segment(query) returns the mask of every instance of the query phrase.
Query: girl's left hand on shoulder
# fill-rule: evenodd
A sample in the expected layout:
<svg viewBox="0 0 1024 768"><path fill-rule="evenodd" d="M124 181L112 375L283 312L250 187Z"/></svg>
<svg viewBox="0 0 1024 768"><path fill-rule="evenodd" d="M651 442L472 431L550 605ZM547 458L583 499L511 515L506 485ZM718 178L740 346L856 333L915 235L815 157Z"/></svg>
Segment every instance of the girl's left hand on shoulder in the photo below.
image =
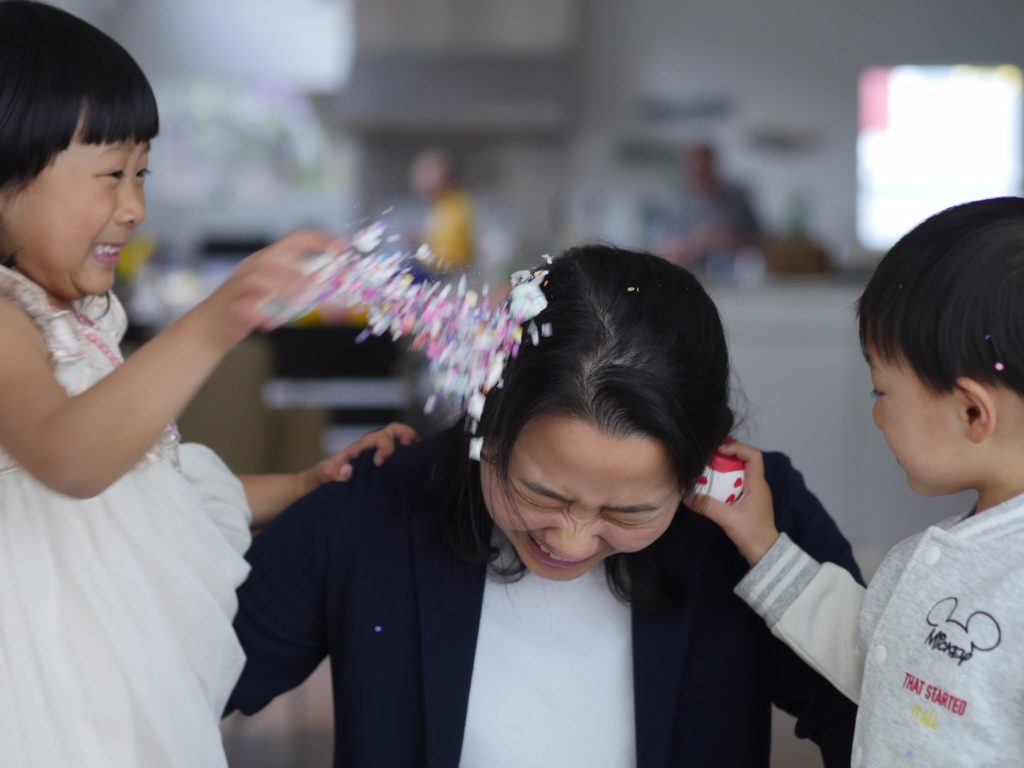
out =
<svg viewBox="0 0 1024 768"><path fill-rule="evenodd" d="M775 525L771 491L765 478L763 457L761 451L737 441L720 446L719 452L738 458L745 463L744 492L740 499L730 505L704 495L690 495L685 501L688 507L719 525L751 566L755 565L775 542L779 535Z"/></svg>
<svg viewBox="0 0 1024 768"><path fill-rule="evenodd" d="M351 462L360 454L370 448L376 448L373 459L375 464L379 466L392 456L398 444L408 445L418 441L419 437L414 429L402 423L393 422L380 429L368 433L351 444L344 449L321 461L310 470L315 487L327 482L336 481L344 482L351 478L353 469Z"/></svg>

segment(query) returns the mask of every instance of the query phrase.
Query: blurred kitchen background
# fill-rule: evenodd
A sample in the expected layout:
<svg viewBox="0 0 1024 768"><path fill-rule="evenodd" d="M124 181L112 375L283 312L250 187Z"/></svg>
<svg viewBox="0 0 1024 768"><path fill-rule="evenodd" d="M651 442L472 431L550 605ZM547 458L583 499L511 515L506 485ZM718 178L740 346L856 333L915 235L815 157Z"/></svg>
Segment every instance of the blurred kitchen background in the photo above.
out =
<svg viewBox="0 0 1024 768"><path fill-rule="evenodd" d="M1021 191L1024 2L1017 0L863 0L858 3L738 0L67 0L57 3L107 30L135 55L157 88L163 126L152 151L148 222L124 258L121 287L130 305L136 344L206 294L240 257L300 225L317 225L345 235L382 216L412 246L430 236L432 216L453 214L472 235L451 262L475 280L501 286L509 273L573 243L598 240L663 252L700 270L722 309L730 336L744 439L789 453L851 541L867 576L895 541L964 507L968 499L915 498L870 420L869 378L855 337L854 302L872 265L901 232L949 203ZM363 432L398 416L422 423L422 365L388 340L353 345L360 317L320 313L236 348L182 420L183 434L215 447L238 472L300 468ZM249 720L232 716L223 727L234 766L328 766L332 747L329 682L322 669L303 687ZM697 249L680 247L685 228L708 211L692 161L694 148L711 148L730 212L742 211L739 232ZM774 762L790 768L820 764L815 750L791 737L792 723L779 717ZM439 165L417 182L414 167L427 149Z"/></svg>

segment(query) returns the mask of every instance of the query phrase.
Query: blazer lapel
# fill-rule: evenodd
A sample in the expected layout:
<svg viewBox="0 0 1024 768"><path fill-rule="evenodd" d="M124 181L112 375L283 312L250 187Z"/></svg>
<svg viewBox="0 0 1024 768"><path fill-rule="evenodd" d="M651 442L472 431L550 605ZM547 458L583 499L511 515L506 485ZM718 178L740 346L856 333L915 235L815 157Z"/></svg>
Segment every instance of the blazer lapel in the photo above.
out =
<svg viewBox="0 0 1024 768"><path fill-rule="evenodd" d="M412 529L414 558L419 602L426 737L427 763L430 768L457 768L460 757L481 611L486 570L484 566L467 563L458 559L443 542L441 532L429 515L421 515L414 519Z"/></svg>
<svg viewBox="0 0 1024 768"><path fill-rule="evenodd" d="M654 614L643 614L633 611L632 622L637 768L662 768L668 764L681 679L682 667L694 611L693 607L699 579L704 548L691 545L682 556L684 581L688 597L682 606L669 612Z"/></svg>

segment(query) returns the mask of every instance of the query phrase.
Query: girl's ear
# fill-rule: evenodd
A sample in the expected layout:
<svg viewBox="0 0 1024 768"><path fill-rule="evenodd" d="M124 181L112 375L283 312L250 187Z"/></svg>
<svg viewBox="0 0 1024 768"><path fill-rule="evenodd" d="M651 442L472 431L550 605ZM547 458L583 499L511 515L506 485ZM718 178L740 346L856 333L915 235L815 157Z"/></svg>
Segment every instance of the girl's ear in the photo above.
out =
<svg viewBox="0 0 1024 768"><path fill-rule="evenodd" d="M997 403L991 388L973 379L961 377L956 380L953 396L960 421L964 428L966 435L971 442L978 443L982 442L994 432L997 418Z"/></svg>

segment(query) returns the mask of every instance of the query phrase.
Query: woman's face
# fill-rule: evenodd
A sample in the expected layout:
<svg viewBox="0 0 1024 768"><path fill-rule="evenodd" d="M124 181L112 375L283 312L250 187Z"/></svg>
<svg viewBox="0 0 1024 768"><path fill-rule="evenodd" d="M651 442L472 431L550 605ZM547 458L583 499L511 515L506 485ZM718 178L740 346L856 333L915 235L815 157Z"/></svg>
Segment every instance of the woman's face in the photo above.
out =
<svg viewBox="0 0 1024 768"><path fill-rule="evenodd" d="M564 417L538 417L526 425L512 450L507 485L503 484L493 464L485 460L480 464L484 501L496 525L511 542L525 565L538 576L558 580L571 580L584 574L611 554L639 551L654 542L670 525L683 497L668 453L661 443L650 437L611 437L586 422Z"/></svg>

